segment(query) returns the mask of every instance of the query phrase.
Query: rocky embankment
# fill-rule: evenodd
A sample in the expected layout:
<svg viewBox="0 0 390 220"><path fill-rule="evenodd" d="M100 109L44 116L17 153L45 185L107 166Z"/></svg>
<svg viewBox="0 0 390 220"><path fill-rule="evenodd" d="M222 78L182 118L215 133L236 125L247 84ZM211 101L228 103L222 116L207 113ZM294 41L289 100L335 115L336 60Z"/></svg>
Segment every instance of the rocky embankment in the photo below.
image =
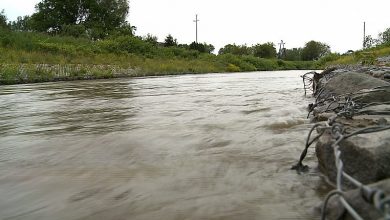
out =
<svg viewBox="0 0 390 220"><path fill-rule="evenodd" d="M316 141L316 153L320 170L328 180L336 189L323 210L326 219L357 219L345 207L345 201L364 219L389 219L390 215L390 79L390 67L380 66L350 66L348 67L336 67L328 69L320 73L312 72L304 75L305 89L312 90L316 99L314 104L309 105L309 115L316 124L308 141L307 148L311 145L310 140ZM298 166L298 171L306 168L301 163L306 153L305 151Z"/></svg>

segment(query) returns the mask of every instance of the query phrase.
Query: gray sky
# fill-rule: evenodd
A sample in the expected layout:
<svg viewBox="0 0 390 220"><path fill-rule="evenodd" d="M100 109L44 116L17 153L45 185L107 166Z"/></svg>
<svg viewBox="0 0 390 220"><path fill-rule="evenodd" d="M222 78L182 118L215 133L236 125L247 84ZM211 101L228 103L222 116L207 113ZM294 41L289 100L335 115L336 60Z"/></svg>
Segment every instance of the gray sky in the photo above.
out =
<svg viewBox="0 0 390 220"><path fill-rule="evenodd" d="M210 43L219 48L229 43L244 44L250 45L258 43L272 42L276 44L284 39L287 48L302 47L307 41L315 40L330 44L332 51L344 52L350 49L356 50L361 48L363 37L363 20L367 23L367 33L376 38L378 33L383 31L390 26L390 0L384 0L280 0L152 0L131 0L129 20L132 25L137 26L137 35L153 34L163 41L166 35L171 34L181 43L190 43L195 40L195 14L199 14L199 41ZM4 9L9 20L14 20L17 16L32 14L34 10L34 6L40 0L0 0L0 10Z"/></svg>

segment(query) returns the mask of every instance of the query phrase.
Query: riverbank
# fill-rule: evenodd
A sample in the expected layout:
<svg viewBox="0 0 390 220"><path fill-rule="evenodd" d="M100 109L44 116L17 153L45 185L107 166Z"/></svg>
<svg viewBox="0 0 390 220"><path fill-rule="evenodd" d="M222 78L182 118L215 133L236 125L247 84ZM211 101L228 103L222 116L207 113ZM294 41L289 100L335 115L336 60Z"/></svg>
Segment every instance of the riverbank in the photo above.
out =
<svg viewBox="0 0 390 220"><path fill-rule="evenodd" d="M162 65L160 60L147 60L141 65L124 67L117 65L110 65L106 64L102 65L86 64L0 64L0 85L5 85L29 83L49 82L60 81L87 80L100 79L117 78L136 77L153 76L176 75L210 73L241 72L241 69L230 63L225 68L222 64L216 63L209 63L204 61L194 60L165 60ZM274 68L259 68L259 71L265 71L269 69L275 70L294 70L303 68L306 64L302 66L293 64L287 64L283 62L280 66L275 64ZM311 67L313 65L309 64L303 69Z"/></svg>
<svg viewBox="0 0 390 220"><path fill-rule="evenodd" d="M155 64L163 61L149 60L141 65L124 67L116 65L73 64L0 64L0 85L6 85L30 83L52 82L59 81L87 80L117 78L155 76L178 75L192 74L211 73L240 72L242 70L230 63L226 68L217 63L209 63L197 60L166 60L164 64L157 65ZM273 71L280 70L290 70L290 65L292 70L298 69L303 66L288 64L287 67L284 62L279 66L275 65L275 69L271 68ZM268 68L259 68L259 71L264 71L270 69ZM306 67L304 68L309 68L311 64Z"/></svg>
<svg viewBox="0 0 390 220"><path fill-rule="evenodd" d="M334 186L335 191L331 192L326 200L322 213L329 219L349 219L357 214L350 212L345 212L346 202L364 219L378 219L384 216L386 212L385 207L389 205L390 187L390 95L390 67L382 66L355 66L341 66L330 68L321 73L312 72L304 75L305 89L312 91L316 102L309 105L309 115L315 123L307 141L306 150L313 142L317 141L316 148L319 169L330 184ZM301 172L308 169L301 161L306 155L307 151L303 151L300 162L294 168ZM381 61L386 62L386 58Z"/></svg>
<svg viewBox="0 0 390 220"><path fill-rule="evenodd" d="M239 72L283 70L317 69L316 62L312 61L286 61L275 59L267 59L256 57L252 55L236 55L230 54L216 55L195 50L182 46L164 47L156 43L151 43L134 36L114 36L104 40L94 41L88 39L59 36L52 36L45 34L29 32L19 32L3 30L0 33L0 84L12 84L70 80L111 78L141 76L170 75L179 74Z"/></svg>

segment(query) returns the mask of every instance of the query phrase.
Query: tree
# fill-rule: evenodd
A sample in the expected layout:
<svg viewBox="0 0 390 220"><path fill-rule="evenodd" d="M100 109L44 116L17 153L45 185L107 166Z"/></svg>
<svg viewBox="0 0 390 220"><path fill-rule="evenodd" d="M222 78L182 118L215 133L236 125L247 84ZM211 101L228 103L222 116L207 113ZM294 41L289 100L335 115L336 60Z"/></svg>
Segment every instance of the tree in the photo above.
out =
<svg viewBox="0 0 390 220"><path fill-rule="evenodd" d="M10 22L10 26L12 30L17 31L27 31L31 30L30 25L30 16L23 16L25 17L18 16L16 21L14 21Z"/></svg>
<svg viewBox="0 0 390 220"><path fill-rule="evenodd" d="M387 28L385 31L379 34L379 38L382 44L390 44L390 28Z"/></svg>
<svg viewBox="0 0 390 220"><path fill-rule="evenodd" d="M329 53L330 53L330 48L327 44L315 41L310 41L306 43L305 46L302 50L302 59L306 61L316 60L317 59Z"/></svg>
<svg viewBox="0 0 390 220"><path fill-rule="evenodd" d="M158 44L158 37L153 35L149 33L147 35L143 37L143 40L155 46L159 45Z"/></svg>
<svg viewBox="0 0 390 220"><path fill-rule="evenodd" d="M105 37L112 31L121 27L126 24L125 20L129 11L129 6L126 0L65 0L67 1L59 0L43 0L36 5L36 12L31 17L31 27L35 30L45 32L58 33L62 31L65 25L83 25L86 29L91 37L95 39L100 39Z"/></svg>
<svg viewBox="0 0 390 220"><path fill-rule="evenodd" d="M374 39L371 35L367 35L364 40L364 48L370 48L375 46L380 43L380 40L376 39Z"/></svg>
<svg viewBox="0 0 390 220"><path fill-rule="evenodd" d="M302 60L301 53L302 55L302 48L294 48L292 49L286 49L285 53L285 57L284 59L288 61L297 61Z"/></svg>
<svg viewBox="0 0 390 220"><path fill-rule="evenodd" d="M136 27L131 25L130 23L126 22L119 27L114 30L111 34L111 35L118 36L135 36L135 32L137 29Z"/></svg>
<svg viewBox="0 0 390 220"><path fill-rule="evenodd" d="M215 48L212 44L203 43L203 44L198 43L194 42L193 42L189 45L189 49L196 50L202 53L209 53L209 54L213 52Z"/></svg>
<svg viewBox="0 0 390 220"><path fill-rule="evenodd" d="M85 23L88 19L90 14L90 6L88 1L84 0L69 0L65 1L57 0L43 0L35 6L37 12L32 15L32 26L35 30L45 32L59 32L62 28L63 25L74 25L81 24Z"/></svg>
<svg viewBox="0 0 390 220"><path fill-rule="evenodd" d="M7 18L3 9L1 12L0 10L0 28L8 28L7 22Z"/></svg>
<svg viewBox="0 0 390 220"><path fill-rule="evenodd" d="M170 33L165 39L164 43L164 47L171 47L176 46L178 45L177 40L178 39L174 39L172 35Z"/></svg>
<svg viewBox="0 0 390 220"><path fill-rule="evenodd" d="M100 39L106 37L112 31L116 29L128 29L133 34L132 30L134 30L131 25L126 22L126 18L129 12L129 6L127 0L87 0L92 3L90 3L90 11L89 17L86 23L86 27L91 30L91 34L92 38L96 39Z"/></svg>
<svg viewBox="0 0 390 220"><path fill-rule="evenodd" d="M203 44L198 43L194 42L193 42L189 45L189 49L194 50L196 50L202 53L203 53L207 50L205 50L205 45Z"/></svg>
<svg viewBox="0 0 390 220"><path fill-rule="evenodd" d="M221 48L218 53L221 55L223 54L227 54L242 55L251 55L252 53L252 49L249 47L245 45L228 44Z"/></svg>
<svg viewBox="0 0 390 220"><path fill-rule="evenodd" d="M262 44L255 44L257 45L253 46L254 56L262 58L275 58L277 53L274 44L270 42Z"/></svg>
<svg viewBox="0 0 390 220"><path fill-rule="evenodd" d="M213 52L215 49L214 45L210 44L208 44L204 43L205 48L205 52L210 54L213 53Z"/></svg>

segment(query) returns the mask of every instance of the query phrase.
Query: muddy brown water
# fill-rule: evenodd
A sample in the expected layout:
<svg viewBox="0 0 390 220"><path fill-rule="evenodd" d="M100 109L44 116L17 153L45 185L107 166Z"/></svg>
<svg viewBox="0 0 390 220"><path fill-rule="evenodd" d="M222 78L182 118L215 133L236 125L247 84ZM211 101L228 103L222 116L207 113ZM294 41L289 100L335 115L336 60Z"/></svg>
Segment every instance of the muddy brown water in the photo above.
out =
<svg viewBox="0 0 390 220"><path fill-rule="evenodd" d="M297 160L305 142L305 138L311 125L306 118L306 105L313 100L304 97L300 76L307 71L285 71L226 74L214 74L48 83L24 85L0 86L0 219L194 219L318 219L318 214L314 207L320 204L323 197L324 185L317 171L313 168L308 174L300 175L289 169ZM310 166L315 168L316 160L312 149L307 160Z"/></svg>

